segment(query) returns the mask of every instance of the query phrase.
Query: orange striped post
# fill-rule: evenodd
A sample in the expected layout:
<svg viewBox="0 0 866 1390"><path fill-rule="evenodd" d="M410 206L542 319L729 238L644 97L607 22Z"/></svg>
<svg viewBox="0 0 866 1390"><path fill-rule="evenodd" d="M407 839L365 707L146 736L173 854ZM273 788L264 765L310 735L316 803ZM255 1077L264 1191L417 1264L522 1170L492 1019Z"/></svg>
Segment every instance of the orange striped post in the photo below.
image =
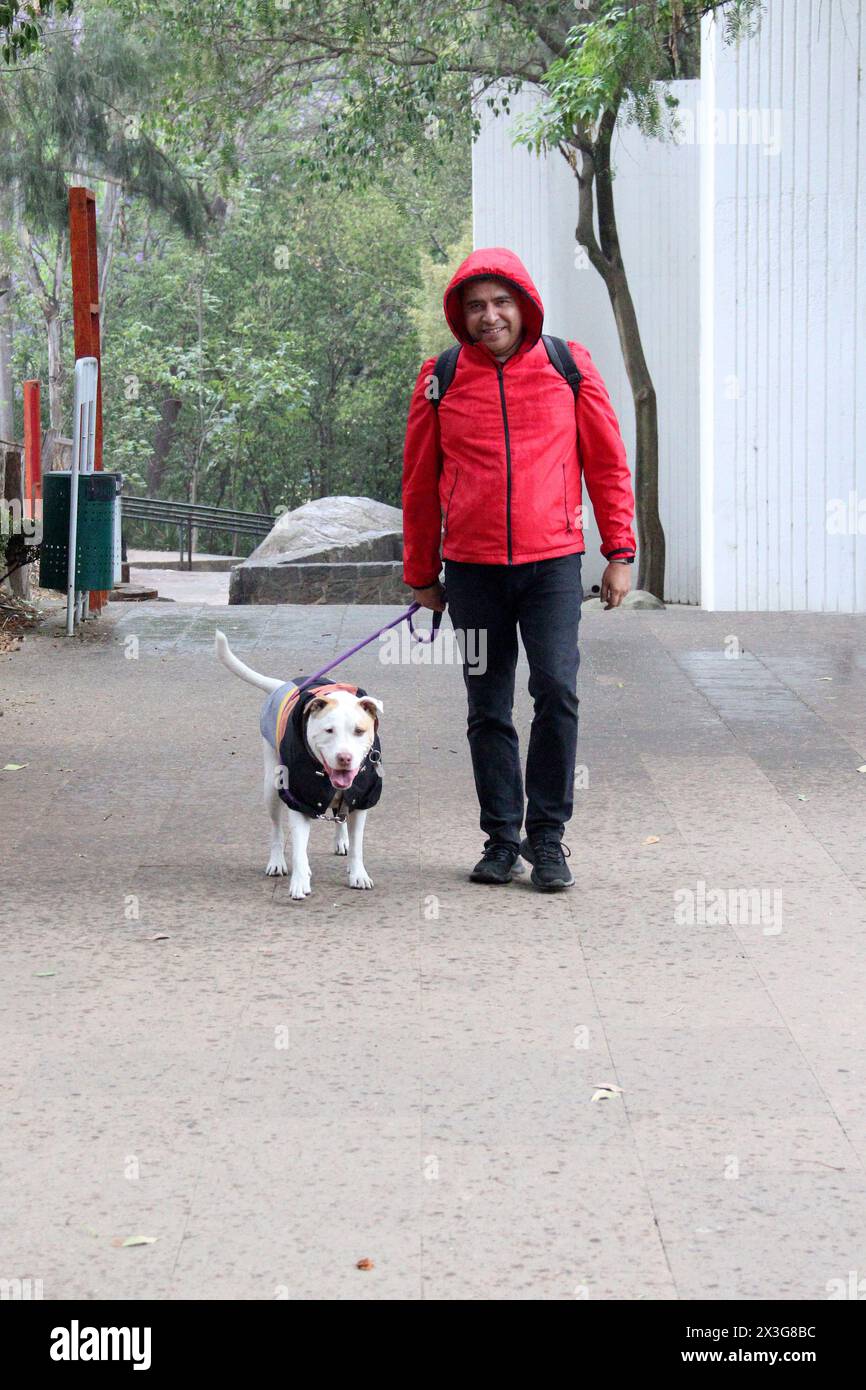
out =
<svg viewBox="0 0 866 1390"><path fill-rule="evenodd" d="M96 202L94 193L82 186L68 188L68 203L72 276L74 348L75 358L95 357L99 365L97 380L94 469L103 469L102 440L102 413L99 286L96 227ZM90 612L98 612L109 597L105 591L91 591L89 598Z"/></svg>

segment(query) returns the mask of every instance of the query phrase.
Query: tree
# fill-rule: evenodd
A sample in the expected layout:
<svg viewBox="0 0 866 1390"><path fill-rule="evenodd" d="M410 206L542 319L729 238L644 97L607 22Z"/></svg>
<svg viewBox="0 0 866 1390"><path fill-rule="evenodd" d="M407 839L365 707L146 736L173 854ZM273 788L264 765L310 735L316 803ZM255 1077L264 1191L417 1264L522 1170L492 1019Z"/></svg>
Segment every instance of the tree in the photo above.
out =
<svg viewBox="0 0 866 1390"><path fill-rule="evenodd" d="M74 0L29 0L26 4L0 3L0 49L4 63L10 65L36 51L40 43L46 21L50 20L52 9L57 16L72 13Z"/></svg>
<svg viewBox="0 0 866 1390"><path fill-rule="evenodd" d="M389 167L387 177L354 194L297 178L287 169L285 155L257 130L244 134L244 165L227 190L223 215L200 251L141 199L131 200L115 256L110 343L104 395L106 452L132 485L156 496L187 497L194 476L198 500L269 512L337 492L361 492L398 504L406 404L422 350L416 305L442 293L425 281L429 266L443 274L442 259L469 211L469 147L463 147L445 174L415 178L405 160Z"/></svg>
<svg viewBox="0 0 866 1390"><path fill-rule="evenodd" d="M4 182L16 192L18 239L0 234L16 284L15 305L4 318L0 281L0 356L7 326L14 378L44 375L47 345L50 418L56 432L68 417L71 373L63 370L69 309L66 197L68 182L85 181L97 192L100 248L105 456L135 490L270 511L331 492L360 491L398 502L405 407L420 352L416 310L429 266L440 272L465 225L471 191L468 140L455 143L450 162L429 167L407 153L394 158L356 192L299 173L297 156L322 119L316 99L271 103L265 91L260 102L184 105L190 92L216 76L211 49L172 43L133 14L124 22L104 0L80 0L74 23L53 29L39 62L24 63L0 93L0 214ZM184 103L173 100L173 82L185 93Z"/></svg>
<svg viewBox="0 0 866 1390"><path fill-rule="evenodd" d="M307 130L306 151L295 158L298 167L339 188L356 188L378 168L408 149L421 161L445 162L456 138L468 128L479 131L481 103L506 111L511 94L528 84L542 97L539 114L518 136L538 148L557 149L566 158L578 184L576 237L607 286L633 396L636 426L636 499L639 546L638 585L663 596L665 541L658 510L658 433L655 389L648 369L617 230L610 142L618 119L635 120L645 132L662 133L669 110L663 87L666 78L694 75L702 17L717 11L725 15L728 38L752 31L762 0L581 0L573 5L537 0L459 0L445 7L418 0L280 0L275 5L252 0L210 0L206 22L190 10L177 17L169 0L136 0L135 9L171 30L177 44L195 43L205 55L195 95L197 120L224 97L228 73L238 121L266 95L269 107L281 100L298 114L298 131ZM172 96L179 110L188 99L178 83Z"/></svg>
<svg viewBox="0 0 866 1390"><path fill-rule="evenodd" d="M605 283L633 396L636 428L636 517L640 549L637 586L664 598L665 537L658 506L658 423L656 394L644 351L620 244L614 196L613 137L619 118L635 122L644 133L656 136L670 133L677 102L658 80L664 76L693 76L699 72L699 22L705 14L728 7L728 36L734 37L748 29L756 1L673 0L669 3L614 3L604 0L594 6L583 5L589 16L574 27L545 30L545 41L558 46L558 55L546 70L541 86L546 94L536 113L523 122L516 138L539 151L559 150L578 181L578 218L574 236Z"/></svg>
<svg viewBox="0 0 866 1390"><path fill-rule="evenodd" d="M66 375L63 356L64 285L69 253L67 191L69 183L99 182L106 189L98 222L101 234L100 302L104 305L123 196L138 192L153 205L165 209L189 237L202 238L207 212L191 170L184 170L158 146L146 128L147 110L157 104L161 60L141 47L123 28L117 18L95 4L71 21L63 21L46 34L39 58L30 57L5 79L0 92L0 232L14 228L25 280L44 323L48 349L48 402L50 434L45 463L50 468L52 439L62 432ZM8 378L9 334L1 329L8 320L13 275L7 258L0 284L5 316L0 322L0 382Z"/></svg>

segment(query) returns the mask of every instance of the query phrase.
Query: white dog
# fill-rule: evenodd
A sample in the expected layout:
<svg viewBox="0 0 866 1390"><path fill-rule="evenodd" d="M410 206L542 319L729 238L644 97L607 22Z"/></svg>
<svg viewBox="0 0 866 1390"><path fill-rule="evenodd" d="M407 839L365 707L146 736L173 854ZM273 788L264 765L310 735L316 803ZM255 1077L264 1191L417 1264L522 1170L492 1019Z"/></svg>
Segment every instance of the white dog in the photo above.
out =
<svg viewBox="0 0 866 1390"><path fill-rule="evenodd" d="M216 656L235 674L268 694L260 718L264 755L264 797L271 824L271 844L266 873L271 876L287 875L282 822L282 803L288 805L292 851L290 897L301 900L311 892L311 876L307 850L312 818L324 817L329 807L337 820L335 854L348 856L348 881L351 888L368 889L374 886L363 864L363 838L367 812L380 798L382 786L378 724L383 705L360 688L339 683L320 683L299 691L299 681L285 682L256 673L232 654L224 633L216 630Z"/></svg>

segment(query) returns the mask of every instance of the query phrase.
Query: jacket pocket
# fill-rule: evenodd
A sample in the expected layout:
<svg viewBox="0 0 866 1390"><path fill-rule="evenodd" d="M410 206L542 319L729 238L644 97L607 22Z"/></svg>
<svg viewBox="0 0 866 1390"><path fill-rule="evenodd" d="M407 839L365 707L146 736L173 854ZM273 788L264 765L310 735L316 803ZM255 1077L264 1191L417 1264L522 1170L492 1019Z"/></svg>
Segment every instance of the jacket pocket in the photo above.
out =
<svg viewBox="0 0 866 1390"><path fill-rule="evenodd" d="M448 519L450 514L451 506L459 477L460 471L459 465L456 470L454 481L448 499L445 515L443 529L443 536L447 534L448 526Z"/></svg>

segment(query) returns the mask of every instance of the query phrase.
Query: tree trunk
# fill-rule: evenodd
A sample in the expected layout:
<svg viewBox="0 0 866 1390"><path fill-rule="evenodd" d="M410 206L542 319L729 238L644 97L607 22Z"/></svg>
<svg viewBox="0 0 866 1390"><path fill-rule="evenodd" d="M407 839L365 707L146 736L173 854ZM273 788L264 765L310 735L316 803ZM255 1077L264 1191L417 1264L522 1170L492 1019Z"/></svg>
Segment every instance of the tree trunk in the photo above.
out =
<svg viewBox="0 0 866 1390"><path fill-rule="evenodd" d="M198 456L194 462L189 485L189 502L194 506L197 501L198 467ZM190 568L192 563L192 555L198 550L198 528L192 525L189 530Z"/></svg>
<svg viewBox="0 0 866 1390"><path fill-rule="evenodd" d="M50 471L54 466L55 447L53 441L56 435L63 435L63 403L62 396L63 388L62 327L59 308L55 303L50 316L46 316L47 343L48 349L48 381L49 427L52 432L46 439L46 451L48 455L44 460L44 471Z"/></svg>
<svg viewBox="0 0 866 1390"><path fill-rule="evenodd" d="M241 448L242 431L239 422L235 458L229 466L229 482L230 506L232 510L237 510L237 477ZM238 557L240 537L236 531L232 535L232 544L231 553L232 557ZM217 505L221 505L221 498Z"/></svg>
<svg viewBox="0 0 866 1390"><path fill-rule="evenodd" d="M194 454L193 468L190 483L190 501L195 504L197 496L198 473L206 436L204 397L204 366L203 353L204 319L203 302L204 254L201 255L199 267L199 273L196 285L197 303L198 371L198 390L199 432ZM198 528L190 527L190 552L198 548Z"/></svg>
<svg viewBox="0 0 866 1390"><path fill-rule="evenodd" d="M637 586L664 599L666 541L658 510L658 431L656 394L644 353L637 318L620 249L614 203L610 151L617 115L616 110L605 113L594 142L585 133L577 135L569 146L560 147L577 178L579 187L579 216L575 235L607 286L634 403L636 448L635 469L635 497L637 532L639 546ZM595 235L595 211L598 215L599 239ZM580 166L575 150L581 152Z"/></svg>
<svg viewBox="0 0 866 1390"><path fill-rule="evenodd" d="M154 438L153 452L147 466L147 491L149 496L154 497L159 495L164 473L174 436L175 427L182 405L181 399L176 397L165 397L160 404L160 419L157 425Z"/></svg>
<svg viewBox="0 0 866 1390"><path fill-rule="evenodd" d="M15 513L19 518L23 517L24 479L23 450L4 447L2 451L5 464L3 495L6 502L12 504ZM30 600L30 564L17 567L9 576L7 582L13 595L24 600ZM0 574L4 573L10 564L14 562L16 544L26 543L27 538L22 531L13 532L13 543L4 560L0 560Z"/></svg>
<svg viewBox="0 0 866 1390"><path fill-rule="evenodd" d="M14 298L14 285L11 266L4 256L4 262L0 271L0 438L11 443L15 442L13 380L12 373L12 359L14 316L13 308ZM0 233L5 234L11 230L10 210L5 196L0 196Z"/></svg>
<svg viewBox="0 0 866 1390"><path fill-rule="evenodd" d="M9 444L15 443L14 407L12 365L13 327L13 282L11 272L0 275L0 439Z"/></svg>
<svg viewBox="0 0 866 1390"><path fill-rule="evenodd" d="M123 190L116 182L109 182L106 187L101 217L102 245L101 266L99 280L100 330L103 346L105 341L107 310L107 289L112 266L118 228L123 205Z"/></svg>
<svg viewBox="0 0 866 1390"><path fill-rule="evenodd" d="M62 401L63 376L61 302L63 275L66 264L68 244L68 234L65 230L58 235L52 287L48 289L43 281L30 232L23 219L23 203L20 185L16 180L13 184L14 218L26 276L46 323L48 358L49 431L43 457L43 467L46 472L53 467L54 446L53 441L57 434L63 434L62 423L63 406Z"/></svg>
<svg viewBox="0 0 866 1390"><path fill-rule="evenodd" d="M637 530L639 543L637 586L664 600L666 541L658 510L658 429L656 392L645 360L634 307L624 269L617 269L608 287L624 359L634 400L636 435L635 498Z"/></svg>

